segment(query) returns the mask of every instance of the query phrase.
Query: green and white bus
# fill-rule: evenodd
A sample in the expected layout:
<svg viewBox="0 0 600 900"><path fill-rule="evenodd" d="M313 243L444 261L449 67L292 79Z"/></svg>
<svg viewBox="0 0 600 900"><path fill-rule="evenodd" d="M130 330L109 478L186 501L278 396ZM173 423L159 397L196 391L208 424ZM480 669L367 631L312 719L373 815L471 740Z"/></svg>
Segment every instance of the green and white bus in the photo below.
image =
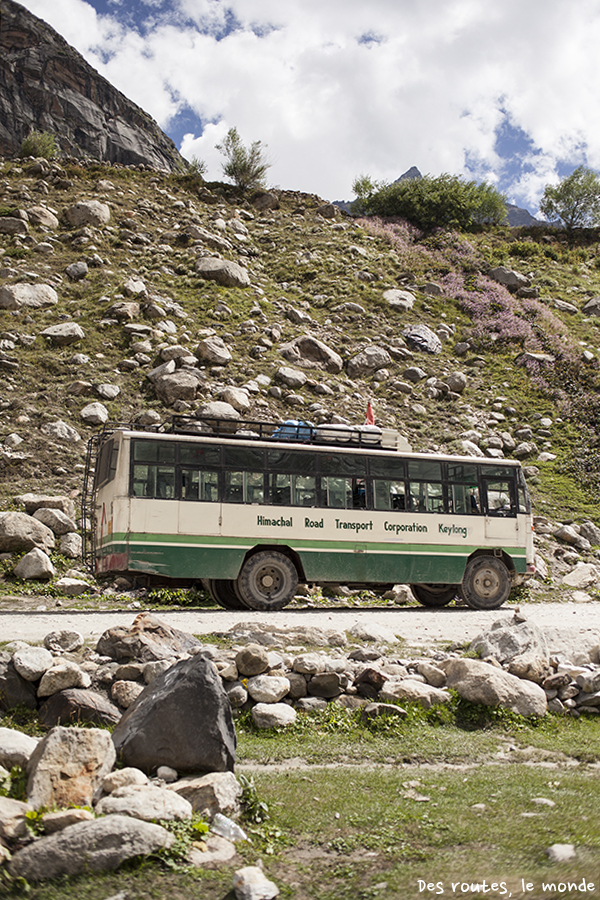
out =
<svg viewBox="0 0 600 900"><path fill-rule="evenodd" d="M82 513L90 528L84 542L84 558L96 574L119 573L174 585L202 583L220 605L228 609L279 610L293 599L299 582L376 588L409 583L417 600L425 606L442 607L458 596L475 609L495 609L504 603L512 587L534 574L531 506L524 476L518 461L413 453L398 433L369 426L355 428L315 427L307 423L273 423L175 417L169 424L148 430L131 424L108 426L89 440Z"/></svg>

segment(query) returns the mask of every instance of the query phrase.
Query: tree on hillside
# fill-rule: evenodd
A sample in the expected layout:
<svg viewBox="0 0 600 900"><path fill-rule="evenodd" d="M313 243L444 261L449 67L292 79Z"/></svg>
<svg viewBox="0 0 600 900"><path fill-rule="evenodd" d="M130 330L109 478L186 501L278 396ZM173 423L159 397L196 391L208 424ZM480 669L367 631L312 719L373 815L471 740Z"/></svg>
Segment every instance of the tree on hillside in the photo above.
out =
<svg viewBox="0 0 600 900"><path fill-rule="evenodd" d="M353 211L364 215L395 216L406 219L424 231L429 232L436 228L453 228L468 230L484 224L499 224L506 218L505 197L491 185L464 180L458 176L443 174L437 177L427 175L422 178L401 180L388 185L374 182L367 176L361 176L354 181L353 189L358 198L353 205Z"/></svg>
<svg viewBox="0 0 600 900"><path fill-rule="evenodd" d="M265 186L265 177L267 170L271 165L265 158L264 154L265 148L261 141L255 141L248 147L244 145L236 128L232 126L221 144L217 144L216 147L227 159L222 165L223 174L232 180L236 186L244 190Z"/></svg>
<svg viewBox="0 0 600 900"><path fill-rule="evenodd" d="M59 154L54 135L48 132L39 132L33 129L23 141L20 150L20 157L27 157L44 158L48 160L54 159Z"/></svg>
<svg viewBox="0 0 600 900"><path fill-rule="evenodd" d="M583 227L592 227L600 222L600 180L597 174L590 169L580 165L570 176L566 177L557 185L546 185L543 197L540 203L540 212L551 222L561 221L567 231Z"/></svg>

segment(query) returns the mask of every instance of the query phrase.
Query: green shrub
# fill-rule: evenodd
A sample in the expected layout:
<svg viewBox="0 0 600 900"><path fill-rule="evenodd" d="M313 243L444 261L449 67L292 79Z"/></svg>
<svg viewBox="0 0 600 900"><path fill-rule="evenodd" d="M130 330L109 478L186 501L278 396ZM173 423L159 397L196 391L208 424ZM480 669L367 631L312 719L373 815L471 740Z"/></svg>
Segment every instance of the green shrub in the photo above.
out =
<svg viewBox="0 0 600 900"><path fill-rule="evenodd" d="M264 156L264 150L261 141L255 141L247 148L243 143L237 130L234 126L228 132L222 144L217 144L216 148L226 157L226 162L222 164L222 170L224 175L232 180L237 187L243 190L264 187L266 172L271 164L267 162Z"/></svg>
<svg viewBox="0 0 600 900"><path fill-rule="evenodd" d="M32 156L38 158L52 159L57 156L58 150L54 135L47 132L40 132L33 130L22 143L20 153L20 157L28 157Z"/></svg>
<svg viewBox="0 0 600 900"><path fill-rule="evenodd" d="M467 182L458 176L443 174L437 177L428 176L418 179L406 179L384 186L371 182L368 176L362 176L354 182L354 190L359 192L358 200L353 204L353 211L367 215L404 218L427 233L437 228L467 230L472 230L484 224L500 224L506 217L505 198L492 185L471 181Z"/></svg>

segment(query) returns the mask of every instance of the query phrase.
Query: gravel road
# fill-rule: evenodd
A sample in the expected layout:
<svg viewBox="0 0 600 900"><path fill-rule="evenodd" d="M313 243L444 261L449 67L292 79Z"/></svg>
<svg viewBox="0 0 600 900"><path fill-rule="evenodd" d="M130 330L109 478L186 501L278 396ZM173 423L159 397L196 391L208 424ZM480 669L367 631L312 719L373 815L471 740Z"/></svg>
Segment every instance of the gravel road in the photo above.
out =
<svg viewBox="0 0 600 900"><path fill-rule="evenodd" d="M438 642L467 642L499 619L512 619L515 606L507 606L498 610L482 612L459 607L443 609L409 608L381 608L359 609L343 607L320 610L303 609L270 613L209 610L153 611L153 615L175 628L197 635L226 632L240 622L275 624L286 627L313 626L346 631L359 622L375 623L391 629L411 646L434 645ZM133 610L115 611L48 611L35 610L26 612L0 611L0 641L24 640L30 642L41 642L49 631L66 629L79 631L86 640L97 639L106 629L118 625L130 626L137 612ZM520 610L537 625L600 630L600 601L584 604L566 603L524 604Z"/></svg>

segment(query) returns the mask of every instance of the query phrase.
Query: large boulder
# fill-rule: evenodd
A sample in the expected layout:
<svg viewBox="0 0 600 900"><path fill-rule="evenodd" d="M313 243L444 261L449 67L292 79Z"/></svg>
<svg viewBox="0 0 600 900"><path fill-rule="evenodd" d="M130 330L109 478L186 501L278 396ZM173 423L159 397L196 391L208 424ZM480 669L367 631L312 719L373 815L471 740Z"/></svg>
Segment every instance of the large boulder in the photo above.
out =
<svg viewBox="0 0 600 900"><path fill-rule="evenodd" d="M96 200L82 200L69 207L65 212L65 217L70 225L77 227L81 227L87 225L98 226L107 225L111 218L110 209L107 205Z"/></svg>
<svg viewBox="0 0 600 900"><path fill-rule="evenodd" d="M37 706L36 690L34 685L22 677L16 670L9 654L0 651L0 710L8 711L18 706L23 706L35 710Z"/></svg>
<svg viewBox="0 0 600 900"><path fill-rule="evenodd" d="M305 334L297 337L280 347L280 352L285 359L303 368L316 368L335 373L342 372L343 362L341 356L321 341L311 335Z"/></svg>
<svg viewBox="0 0 600 900"><path fill-rule="evenodd" d="M440 353L442 349L442 344L438 336L430 329L425 325L421 323L405 327L402 333L408 345L411 349L425 352L432 354Z"/></svg>
<svg viewBox="0 0 600 900"><path fill-rule="evenodd" d="M54 548L55 540L53 531L41 522L25 513L9 511L11 512L0 512L0 552L11 552L28 551L36 547L45 551Z"/></svg>
<svg viewBox="0 0 600 900"><path fill-rule="evenodd" d="M116 759L115 751L109 731L89 728L67 728L59 726L52 729L40 742L30 757L27 769L28 774L27 795L28 802L35 808L56 806L62 807L91 805L96 793L101 787L103 779L112 769Z"/></svg>
<svg viewBox="0 0 600 900"><path fill-rule="evenodd" d="M50 326L40 332L40 336L48 339L50 343L59 347L67 346L73 343L77 343L85 338L85 333L81 326L74 322L66 322Z"/></svg>
<svg viewBox="0 0 600 900"><path fill-rule="evenodd" d="M14 766L18 765L25 768L32 754L40 740L11 728L0 727L0 765L9 770Z"/></svg>
<svg viewBox="0 0 600 900"><path fill-rule="evenodd" d="M531 681L521 679L495 666L481 660L469 659L451 659L441 663L440 668L445 670L447 681L447 687L456 690L461 697L472 703L495 707L502 707L524 716L544 716L547 710L547 698L543 689Z"/></svg>
<svg viewBox="0 0 600 900"><path fill-rule="evenodd" d="M96 806L96 814L101 815L125 815L146 821L180 820L191 818L193 811L191 803L184 797L177 793L151 785L129 785L117 789L108 796L101 799Z"/></svg>
<svg viewBox="0 0 600 900"><path fill-rule="evenodd" d="M189 659L181 661L153 680L127 710L113 733L113 739L119 758L124 764L152 774L160 766L168 766L182 773L221 771L232 771L235 760L236 737L228 698L215 667L203 654L198 654Z"/></svg>
<svg viewBox="0 0 600 900"><path fill-rule="evenodd" d="M45 878L55 878L61 875L76 875L83 872L93 872L116 869L124 862L135 857L149 855L163 848L169 848L174 842L176 837L161 826L125 816L112 815L90 821L77 823L47 837L43 837L16 853L9 865L9 873L15 878L22 877L29 881L38 881Z"/></svg>
<svg viewBox="0 0 600 900"><path fill-rule="evenodd" d="M121 717L121 711L102 694L92 690L74 687L61 690L55 693L40 707L38 715L41 723L48 727L75 724L114 725L118 723Z"/></svg>
<svg viewBox="0 0 600 900"><path fill-rule="evenodd" d="M39 308L58 304L58 296L55 290L47 284L39 284L19 283L0 287L0 309L18 310L24 307L31 308Z"/></svg>
<svg viewBox="0 0 600 900"><path fill-rule="evenodd" d="M166 406L171 406L177 401L184 401L188 402L196 399L199 382L198 377L190 371L180 370L171 374L165 374L155 380L154 383L157 396Z"/></svg>
<svg viewBox="0 0 600 900"><path fill-rule="evenodd" d="M171 658L180 653L196 653L203 645L198 639L163 623L148 613L140 613L134 620L131 627L119 626L111 628L104 632L97 643L96 650L101 656L108 656L118 661L133 659L149 662L154 660Z"/></svg>
<svg viewBox="0 0 600 900"><path fill-rule="evenodd" d="M469 649L483 658L492 657L502 664L510 662L514 658L525 654L534 656L548 661L549 656L547 643L543 633L535 624L528 621L522 621L499 619L492 624L489 630L477 636L472 642Z"/></svg>
<svg viewBox="0 0 600 900"><path fill-rule="evenodd" d="M228 364L232 358L232 354L221 337L213 335L200 341L195 352L196 357L202 362L214 365L222 366Z"/></svg>
<svg viewBox="0 0 600 900"><path fill-rule="evenodd" d="M391 365L392 361L388 352L383 348L374 345L366 348L348 361L348 374L350 378L362 377L387 366Z"/></svg>
<svg viewBox="0 0 600 900"><path fill-rule="evenodd" d="M209 257L203 257L196 261L196 273L202 278L214 281L221 286L230 287L240 287L244 288L250 286L250 278L246 269L239 265L228 260Z"/></svg>

